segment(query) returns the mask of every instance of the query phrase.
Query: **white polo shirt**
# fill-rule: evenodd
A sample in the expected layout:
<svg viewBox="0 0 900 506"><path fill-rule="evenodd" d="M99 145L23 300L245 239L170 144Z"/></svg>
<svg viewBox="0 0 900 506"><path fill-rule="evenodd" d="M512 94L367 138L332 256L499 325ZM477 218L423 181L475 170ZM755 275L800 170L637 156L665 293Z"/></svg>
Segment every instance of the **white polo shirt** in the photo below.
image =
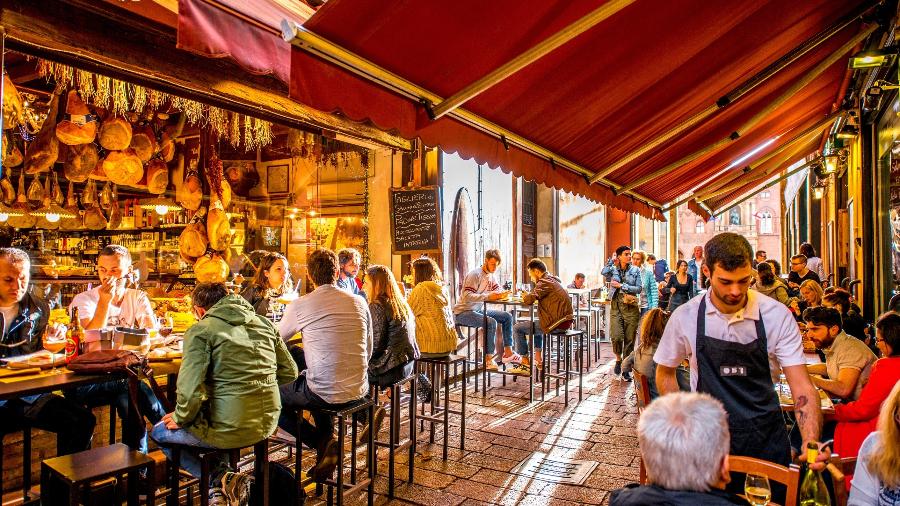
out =
<svg viewBox="0 0 900 506"><path fill-rule="evenodd" d="M756 322L761 316L765 328L770 365L773 375L780 374L780 368L805 364L801 337L797 323L785 305L754 290L749 290L746 307L733 314L722 314L712 302L708 293L700 297L695 297L675 310L669 319L654 357L655 363L674 368L678 366L685 358L689 359L691 387L695 391L698 379L696 354L697 314L701 300L706 299L706 335L712 338L743 344L747 344L757 339Z"/></svg>

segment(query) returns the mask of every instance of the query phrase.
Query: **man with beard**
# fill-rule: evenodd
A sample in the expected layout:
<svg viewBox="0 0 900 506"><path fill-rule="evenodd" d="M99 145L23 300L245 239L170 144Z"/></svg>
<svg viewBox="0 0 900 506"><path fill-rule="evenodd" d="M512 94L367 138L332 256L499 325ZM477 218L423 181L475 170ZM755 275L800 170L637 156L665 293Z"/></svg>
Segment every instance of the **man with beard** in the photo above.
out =
<svg viewBox="0 0 900 506"><path fill-rule="evenodd" d="M704 277L710 281L710 288L704 296L695 298L676 309L669 320L653 360L657 363L656 382L661 395L679 391L675 370L686 358L690 362L691 390L710 394L721 401L727 413L731 439L730 454L758 458L783 465L790 464L790 445L771 372L780 368L786 377L794 400L799 428L804 444L817 441L820 436L822 421L818 395L807 372L798 326L786 307L779 302L749 289L753 276L751 264L754 256L751 246L743 236L733 233L721 233L705 245ZM819 454L818 468L831 453L827 451Z"/></svg>

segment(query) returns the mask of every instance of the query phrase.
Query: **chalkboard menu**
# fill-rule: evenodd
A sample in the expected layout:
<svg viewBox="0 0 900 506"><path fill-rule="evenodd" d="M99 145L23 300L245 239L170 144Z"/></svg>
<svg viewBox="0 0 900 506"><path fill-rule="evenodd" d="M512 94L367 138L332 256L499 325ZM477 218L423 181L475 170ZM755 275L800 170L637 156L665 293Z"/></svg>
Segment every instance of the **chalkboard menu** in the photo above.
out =
<svg viewBox="0 0 900 506"><path fill-rule="evenodd" d="M427 186L415 188L392 188L390 200L392 244L394 254L419 253L431 253L440 252L441 238L440 223L441 219L439 191L437 186Z"/></svg>

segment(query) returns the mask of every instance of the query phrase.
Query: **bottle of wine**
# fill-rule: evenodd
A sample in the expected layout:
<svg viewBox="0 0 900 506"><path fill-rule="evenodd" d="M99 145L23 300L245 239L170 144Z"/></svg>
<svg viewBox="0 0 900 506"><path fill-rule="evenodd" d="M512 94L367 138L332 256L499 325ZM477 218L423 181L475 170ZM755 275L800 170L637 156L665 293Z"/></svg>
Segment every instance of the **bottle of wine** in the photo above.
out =
<svg viewBox="0 0 900 506"><path fill-rule="evenodd" d="M821 472L813 470L810 465L815 463L818 453L818 447L816 443L811 442L807 444L807 466L801 484L799 492L799 502L800 506L831 506L831 502L829 494L822 477Z"/></svg>

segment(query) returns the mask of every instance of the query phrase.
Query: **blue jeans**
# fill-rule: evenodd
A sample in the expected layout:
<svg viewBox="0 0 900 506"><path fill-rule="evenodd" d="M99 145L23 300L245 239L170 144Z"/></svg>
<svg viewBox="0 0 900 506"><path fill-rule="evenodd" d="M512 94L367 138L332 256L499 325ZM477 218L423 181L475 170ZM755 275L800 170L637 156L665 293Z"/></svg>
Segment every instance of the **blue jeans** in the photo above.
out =
<svg viewBox="0 0 900 506"><path fill-rule="evenodd" d="M128 380L122 379L78 387L66 392L66 397L89 408L107 405L115 407L117 414L123 422L123 440L128 446L144 453L148 452L148 443L146 429L142 418L137 427L124 427L129 419L128 414L129 402ZM150 387L145 382L140 382L139 386L137 403L142 416L147 418L153 424L159 422L166 413L162 405ZM128 434L139 434L139 441L125 440Z"/></svg>
<svg viewBox="0 0 900 506"><path fill-rule="evenodd" d="M493 355L495 352L495 346L497 323L501 325L504 347L512 347L512 336L513 318L511 314L505 311L491 310L487 310L485 349L485 354ZM485 313L473 310L460 313L455 315L455 320L457 324L473 328L485 328Z"/></svg>
<svg viewBox="0 0 900 506"><path fill-rule="evenodd" d="M522 356L527 356L528 350L528 344L525 336L532 333L532 322L528 321L522 321L516 323L514 326L514 330L516 346L516 352ZM533 347L537 350L542 350L543 344L543 333L538 323L534 321Z"/></svg>
<svg viewBox="0 0 900 506"><path fill-rule="evenodd" d="M185 429L169 430L162 421L153 426L150 437L159 445L168 459L172 460L172 446L179 446L192 447L200 449L213 449L217 448L209 444ZM199 478L201 474L201 464L198 451L192 451L188 448L182 448L180 456L180 467L188 472L193 476ZM225 464L224 454L220 462L211 464L211 480Z"/></svg>

